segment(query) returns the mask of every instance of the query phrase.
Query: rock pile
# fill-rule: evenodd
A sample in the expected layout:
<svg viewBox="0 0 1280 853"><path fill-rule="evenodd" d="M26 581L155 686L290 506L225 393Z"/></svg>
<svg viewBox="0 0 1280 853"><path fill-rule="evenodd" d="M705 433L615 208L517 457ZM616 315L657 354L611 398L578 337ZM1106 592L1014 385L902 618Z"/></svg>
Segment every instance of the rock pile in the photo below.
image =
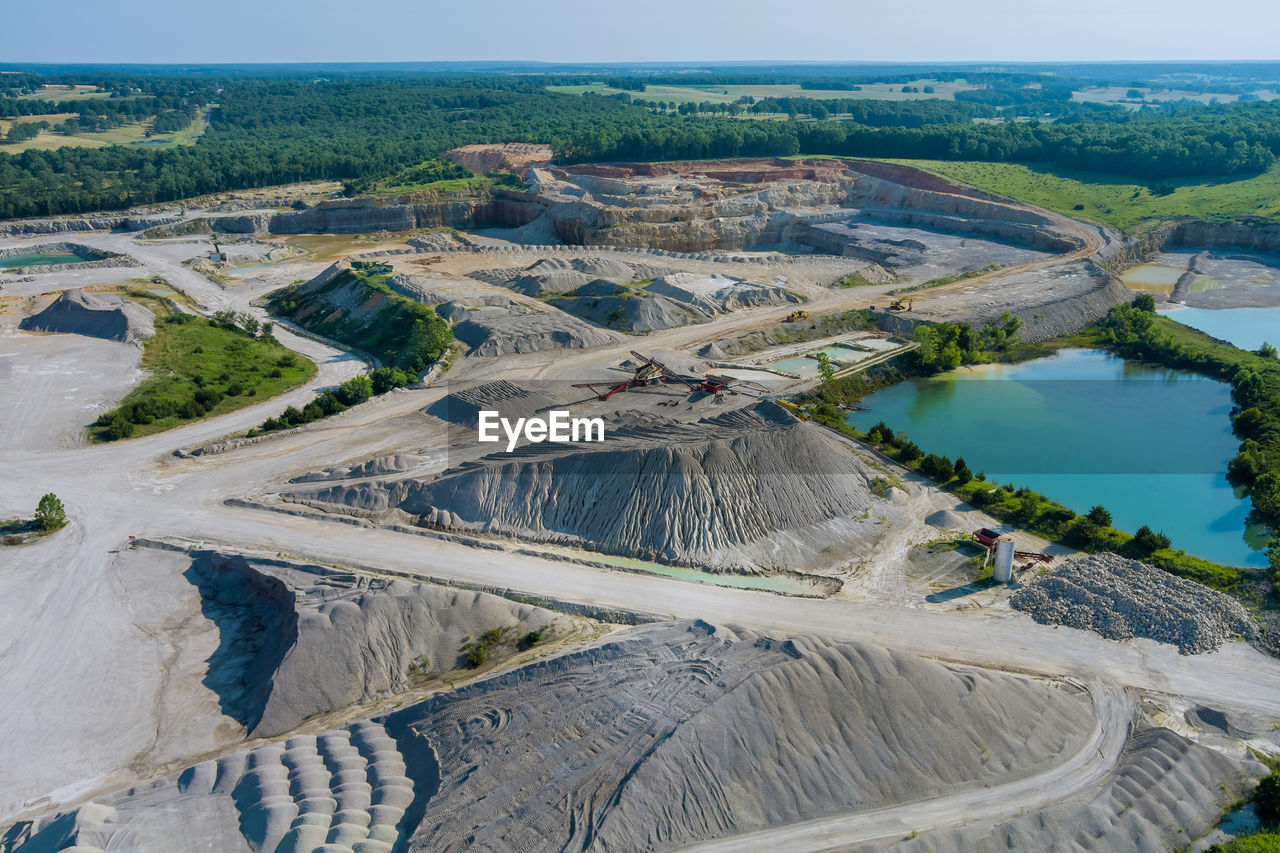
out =
<svg viewBox="0 0 1280 853"><path fill-rule="evenodd" d="M1140 562L1109 554L1099 554L1064 566L1012 595L1011 606L1030 613L1037 622L1094 631L1106 638L1118 640L1142 637L1177 645L1182 655L1215 651L1227 638L1252 636L1253 626L1243 606L1227 595Z"/></svg>
<svg viewBox="0 0 1280 853"><path fill-rule="evenodd" d="M554 401L549 396L536 392L532 392L507 380L498 380L454 391L427 408L425 412L460 426L475 427L479 422L481 410L497 410L502 417L512 419L532 416L553 405Z"/></svg>
<svg viewBox="0 0 1280 853"><path fill-rule="evenodd" d="M869 518L871 470L838 438L798 419L772 403L759 403L750 409L725 413L691 424L642 413L613 423L600 443L524 445L513 453L499 452L435 476L340 484L318 490L299 488L287 497L314 506L376 516L394 509L418 518L422 525L461 534L494 534L534 542L559 543L633 558L699 566L705 570L756 573L819 567L840 563L871 546L876 537L876 522ZM529 398L509 397L496 402L518 414ZM451 420L464 414L469 400L452 401Z"/></svg>
<svg viewBox="0 0 1280 853"><path fill-rule="evenodd" d="M123 342L134 342L155 335L153 315L140 305L117 298L101 297L76 289L66 291L44 310L20 322L20 329L31 331L71 333Z"/></svg>

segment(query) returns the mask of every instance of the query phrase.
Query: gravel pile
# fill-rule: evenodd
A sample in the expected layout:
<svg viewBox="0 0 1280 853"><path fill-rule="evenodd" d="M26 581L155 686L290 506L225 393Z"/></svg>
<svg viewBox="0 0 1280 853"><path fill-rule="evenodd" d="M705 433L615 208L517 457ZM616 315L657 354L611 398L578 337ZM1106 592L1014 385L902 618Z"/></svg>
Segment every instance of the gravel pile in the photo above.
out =
<svg viewBox="0 0 1280 853"><path fill-rule="evenodd" d="M146 308L118 297L93 295L81 289L66 290L52 303L40 313L24 319L19 325L22 330L45 332L70 333L124 342L135 342L154 336L154 317Z"/></svg>
<svg viewBox="0 0 1280 853"><path fill-rule="evenodd" d="M1037 622L1094 631L1106 638L1119 640L1142 637L1177 645L1182 655L1215 651L1227 638L1252 636L1253 626L1244 608L1232 597L1140 562L1109 554L1099 554L1064 566L1011 596L1012 607L1030 613Z"/></svg>

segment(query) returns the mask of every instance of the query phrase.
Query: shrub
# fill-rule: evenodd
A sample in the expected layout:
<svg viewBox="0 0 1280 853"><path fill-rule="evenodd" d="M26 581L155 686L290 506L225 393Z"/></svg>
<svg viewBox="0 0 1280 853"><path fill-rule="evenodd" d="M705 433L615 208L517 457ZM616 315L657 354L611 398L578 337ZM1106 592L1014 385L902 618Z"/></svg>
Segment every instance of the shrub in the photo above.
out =
<svg viewBox="0 0 1280 853"><path fill-rule="evenodd" d="M67 522L64 508L62 502L52 493L47 493L40 498L35 511L35 521L40 530L51 532L62 528Z"/></svg>
<svg viewBox="0 0 1280 853"><path fill-rule="evenodd" d="M1259 818L1268 823L1280 822L1280 777L1275 772L1261 780L1254 792L1255 807Z"/></svg>

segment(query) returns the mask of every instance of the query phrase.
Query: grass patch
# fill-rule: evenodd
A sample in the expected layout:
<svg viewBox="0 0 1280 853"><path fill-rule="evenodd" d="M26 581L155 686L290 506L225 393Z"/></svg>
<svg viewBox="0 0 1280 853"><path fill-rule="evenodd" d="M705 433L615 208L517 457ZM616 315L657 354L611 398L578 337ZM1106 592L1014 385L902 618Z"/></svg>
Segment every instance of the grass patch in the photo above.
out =
<svg viewBox="0 0 1280 853"><path fill-rule="evenodd" d="M10 519L0 519L0 547L15 546L33 543L57 531L42 528L35 519L8 518Z"/></svg>
<svg viewBox="0 0 1280 853"><path fill-rule="evenodd" d="M1044 207L1074 218L1099 223L1127 232L1144 220L1178 217L1214 220L1264 219L1280 222L1280 164L1259 175L1244 179L1182 179L1157 182L1047 167L983 162L893 159L884 161L916 168L981 189Z"/></svg>
<svg viewBox="0 0 1280 853"><path fill-rule="evenodd" d="M497 186L523 190L523 182L514 174L503 172L486 176L474 174L467 169L451 162L438 159L431 159L402 170L393 175L377 180L355 180L344 183L344 192L351 196L371 196L378 197L415 195L476 197L484 195Z"/></svg>
<svg viewBox="0 0 1280 853"><path fill-rule="evenodd" d="M837 280L835 286L842 288L869 286L875 284L860 273L850 273Z"/></svg>
<svg viewBox="0 0 1280 853"><path fill-rule="evenodd" d="M944 286L996 272L1003 268L1003 264L993 263L979 269L967 271L948 276L931 279L918 284L890 291L888 295L902 295Z"/></svg>
<svg viewBox="0 0 1280 853"><path fill-rule="evenodd" d="M280 345L267 330L254 337L242 327L172 310L161 297L130 288L129 297L151 309L157 315L155 336L145 342L141 366L150 373L118 406L98 419L89 431L92 441L105 441L154 434L197 419L225 414L263 401L310 380L316 373L315 364Z"/></svg>
<svg viewBox="0 0 1280 853"><path fill-rule="evenodd" d="M1280 853L1280 833L1274 832L1261 832L1245 836L1242 836L1225 843L1214 845L1208 848L1207 853Z"/></svg>

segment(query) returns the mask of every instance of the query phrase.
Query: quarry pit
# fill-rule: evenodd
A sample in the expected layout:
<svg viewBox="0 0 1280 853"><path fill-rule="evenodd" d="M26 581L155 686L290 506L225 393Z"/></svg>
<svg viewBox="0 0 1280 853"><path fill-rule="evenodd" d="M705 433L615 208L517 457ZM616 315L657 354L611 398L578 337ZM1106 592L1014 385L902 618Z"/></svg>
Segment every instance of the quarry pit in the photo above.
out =
<svg viewBox="0 0 1280 853"><path fill-rule="evenodd" d="M992 527L1078 571L1081 554L1013 529L878 453L779 404L819 381L818 352L851 375L910 353L916 325L1019 317L1027 342L1079 330L1131 294L1114 272L1140 258L1119 234L898 167L863 161L752 160L665 164L553 165L539 150L464 151L475 168L520 169L526 182L477 205L402 199L312 199L293 209L199 209L137 218L138 230L76 229L76 243L137 261L136 271L78 265L0 281L0 383L21 403L0 414L0 464L19 475L0 510L15 514L50 489L66 500L71 528L20 550L16 570L0 573L0 620L23 633L23 645L0 647L0 695L10 734L0 752L0 850L352 850L538 849L844 843L866 850L1000 850L1050 836L1065 849L1087 849L1086 825L1101 825L1137 849L1203 836L1262 771L1247 747L1276 744L1268 722L1280 718L1277 663L1241 642L1254 629L1230 606L1183 607L1196 589L1166 589L1170 629L1108 619L1132 601L1101 600L1103 583L1048 584L1019 604L1006 590L977 583L968 533ZM161 279L198 313L231 312L273 319L281 345L318 363L315 378L281 396L141 439L89 445L81 428L137 385L149 311L99 294L132 278ZM249 437L261 422L365 371L377 357L337 338L401 299L431 309L457 337L446 370L296 429ZM478 411L524 416L557 408L606 421L600 446L526 443L505 454L474 440ZM1172 696L1208 710L1173 730L1149 707ZM14 257L50 240L45 222L0 238ZM1221 717L1252 722L1229 737L1211 723Z"/></svg>

